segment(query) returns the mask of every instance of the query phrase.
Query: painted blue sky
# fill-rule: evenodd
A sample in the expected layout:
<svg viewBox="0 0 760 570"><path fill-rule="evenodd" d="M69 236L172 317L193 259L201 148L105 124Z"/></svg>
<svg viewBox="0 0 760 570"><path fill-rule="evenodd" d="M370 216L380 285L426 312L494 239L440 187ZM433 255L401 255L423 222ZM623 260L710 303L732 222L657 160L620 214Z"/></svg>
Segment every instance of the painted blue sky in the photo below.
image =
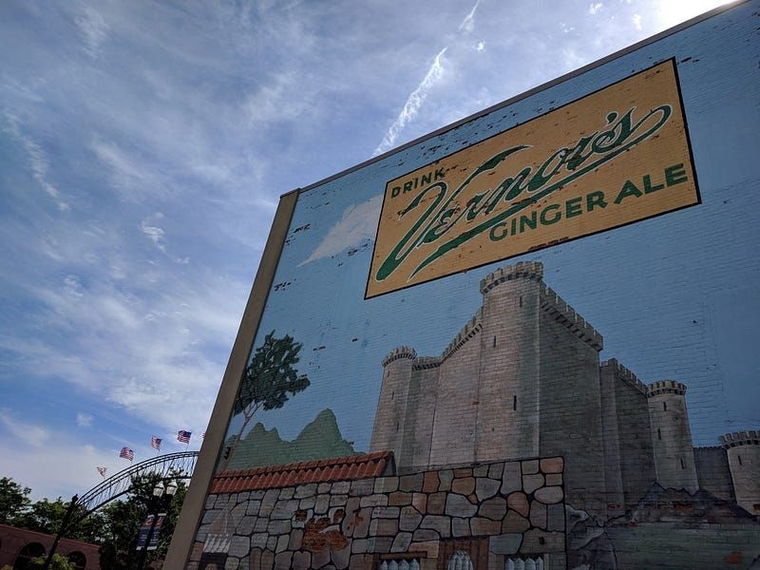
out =
<svg viewBox="0 0 760 570"><path fill-rule="evenodd" d="M33 497L68 497L100 482L95 466L107 466L109 476L130 464L117 456L123 446L134 448L137 461L151 457L150 435L164 438L164 452L186 449L176 439L177 429L192 430L191 450L199 447L280 194L312 183L641 40L720 4L712 1L497 2L492 0L438 2L434 12L409 2L89 2L51 3L14 0L0 3L0 34L5 48L0 61L0 453L0 474L33 488ZM334 235L351 235L357 244L372 238L366 227L352 224L351 208L366 209L360 219L380 206L370 201L346 204L346 225ZM340 252L329 238L302 249L309 264ZM431 339L433 354L442 349Z"/></svg>

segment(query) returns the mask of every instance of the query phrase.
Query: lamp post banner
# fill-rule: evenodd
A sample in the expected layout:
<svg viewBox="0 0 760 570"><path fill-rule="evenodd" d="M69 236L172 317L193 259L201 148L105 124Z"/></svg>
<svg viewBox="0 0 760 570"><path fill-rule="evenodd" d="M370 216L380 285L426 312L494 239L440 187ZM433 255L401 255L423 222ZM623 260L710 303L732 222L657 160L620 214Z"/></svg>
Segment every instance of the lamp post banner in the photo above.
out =
<svg viewBox="0 0 760 570"><path fill-rule="evenodd" d="M139 531L138 540L136 550L156 550L160 537L160 532L167 513L160 513L156 515L151 514L147 515Z"/></svg>

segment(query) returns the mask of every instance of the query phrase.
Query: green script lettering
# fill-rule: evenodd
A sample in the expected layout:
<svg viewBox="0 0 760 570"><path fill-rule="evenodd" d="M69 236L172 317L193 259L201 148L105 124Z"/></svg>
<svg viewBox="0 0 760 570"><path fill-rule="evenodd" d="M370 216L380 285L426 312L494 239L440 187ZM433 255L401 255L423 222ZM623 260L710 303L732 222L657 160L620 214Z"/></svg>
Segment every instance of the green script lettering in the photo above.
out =
<svg viewBox="0 0 760 570"><path fill-rule="evenodd" d="M507 176L494 186L489 185L463 203L459 202L474 181L495 174L498 167L510 162L531 145L517 145L500 151L478 166L451 193L447 182L439 181L424 188L398 215L402 218L410 214L415 218L409 230L396 244L375 272L375 280L383 281L396 271L412 251L423 245L436 244L435 248L407 274L409 280L424 268L481 234L501 235L489 232L502 222L511 219L511 235L514 235L516 222L522 211L570 183L582 177L652 136L667 123L673 111L670 104L663 104L648 111L638 121L634 120L635 106L620 114L614 111L607 114L605 127L552 154L535 170L533 166L515 165L511 176ZM582 197L566 206L566 216L579 215L582 211ZM630 181L631 188L624 187L615 203L619 202L628 195L642 195ZM683 172L672 166L669 180L674 184L682 181ZM433 202L423 211L422 194L434 194ZM535 223L533 217L520 219L521 231ZM434 171L434 179L443 178L445 170L442 166ZM409 183L415 190L418 182L414 179L403 184L403 191Z"/></svg>

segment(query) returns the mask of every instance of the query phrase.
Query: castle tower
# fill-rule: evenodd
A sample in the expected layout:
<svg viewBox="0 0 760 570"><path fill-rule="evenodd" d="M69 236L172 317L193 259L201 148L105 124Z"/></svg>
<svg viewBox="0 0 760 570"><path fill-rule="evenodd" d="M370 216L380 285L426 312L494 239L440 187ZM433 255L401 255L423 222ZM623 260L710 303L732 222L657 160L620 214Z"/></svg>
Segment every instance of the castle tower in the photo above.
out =
<svg viewBox="0 0 760 570"><path fill-rule="evenodd" d="M524 262L498 269L481 281L480 290L483 297L480 340L479 385L475 440L475 461L487 461L507 457L531 457L539 455L540 371L539 323L540 295L544 266L537 262Z"/></svg>
<svg viewBox="0 0 760 570"><path fill-rule="evenodd" d="M370 452L381 451L393 451L397 459L401 454L406 416L406 410L413 365L417 355L414 349L404 346L400 346L391 351L382 361L384 371L380 395L376 411L370 446Z"/></svg>
<svg viewBox="0 0 760 570"><path fill-rule="evenodd" d="M732 433L720 436L719 440L727 454L737 504L755 516L760 516L760 431L753 430Z"/></svg>
<svg viewBox="0 0 760 570"><path fill-rule="evenodd" d="M650 384L647 388L647 398L651 425L652 443L654 451L655 469L658 483L665 488L684 489L694 493L698 488L698 483L693 446L689 423L685 398L686 386L682 383L670 380L665 380Z"/></svg>

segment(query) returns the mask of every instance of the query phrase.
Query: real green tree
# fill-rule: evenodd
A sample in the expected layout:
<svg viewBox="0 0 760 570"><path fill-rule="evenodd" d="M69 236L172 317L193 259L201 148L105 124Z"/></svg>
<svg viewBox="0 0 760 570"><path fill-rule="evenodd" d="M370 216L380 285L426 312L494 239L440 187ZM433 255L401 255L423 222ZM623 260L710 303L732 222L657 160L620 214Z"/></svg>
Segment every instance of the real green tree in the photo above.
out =
<svg viewBox="0 0 760 570"><path fill-rule="evenodd" d="M55 553L52 558L49 568L52 570L76 570L75 565L66 557L60 554ZM33 558L25 565L25 570L42 570L45 566L47 558L45 555L41 557Z"/></svg>
<svg viewBox="0 0 760 570"><path fill-rule="evenodd" d="M44 533L55 535L60 531L70 505L70 501L65 501L60 497L53 501L45 498L33 503L21 514L15 518L13 526ZM68 525L64 536L90 543L101 544L103 537L102 533L104 514L98 510L84 517L85 512L78 506L74 512L71 520L78 521Z"/></svg>
<svg viewBox="0 0 760 570"><path fill-rule="evenodd" d="M222 471L227 468L247 426L258 410L270 410L282 408L291 396L303 391L311 384L306 375L299 375L295 367L299 360L299 353L303 344L294 341L294 338L287 334L281 338L276 338L274 331L266 335L263 344L256 349L246 370L239 393L233 407L233 415L243 414L243 422L237 434L228 439Z"/></svg>
<svg viewBox="0 0 760 570"><path fill-rule="evenodd" d="M178 490L172 499L165 495L160 499L154 498L152 494L153 489L158 480L177 479L178 473L162 477L158 473L133 477L131 490L126 497L108 504L103 509L105 524L103 531L104 537L100 551L100 567L112 570L136 570L141 553L137 548L139 531L148 514L154 514L157 509L168 514L160 531L157 549L147 552L146 568L160 563L166 555L173 531L187 491L187 487L183 480L178 480Z"/></svg>
<svg viewBox="0 0 760 570"><path fill-rule="evenodd" d="M0 524L13 525L15 520L27 510L31 502L28 496L32 490L27 487L23 487L8 477L3 476L0 480Z"/></svg>
<svg viewBox="0 0 760 570"><path fill-rule="evenodd" d="M62 536L100 545L100 567L112 570L136 570L141 553L137 549L139 531L148 514L158 511L167 513L160 532L157 550L147 552L146 568L153 566L159 568L168 548L187 490L183 474L174 472L167 475L155 473L133 477L129 491L124 496L86 515L78 506L73 515L72 520ZM12 508L6 507L6 512L12 512L11 525L54 535L59 532L70 503L60 498L53 501L46 498L31 504L28 498L31 489L22 487L7 478L3 478L5 496ZM153 497L153 489L159 480L163 481L174 480L178 483L177 491L171 499L166 495L160 500ZM55 553L51 566L52 570L69 570L74 568L65 557ZM35 559L29 562L40 566L27 566L31 568L43 568L46 556L39 561Z"/></svg>

